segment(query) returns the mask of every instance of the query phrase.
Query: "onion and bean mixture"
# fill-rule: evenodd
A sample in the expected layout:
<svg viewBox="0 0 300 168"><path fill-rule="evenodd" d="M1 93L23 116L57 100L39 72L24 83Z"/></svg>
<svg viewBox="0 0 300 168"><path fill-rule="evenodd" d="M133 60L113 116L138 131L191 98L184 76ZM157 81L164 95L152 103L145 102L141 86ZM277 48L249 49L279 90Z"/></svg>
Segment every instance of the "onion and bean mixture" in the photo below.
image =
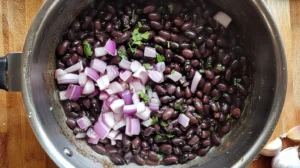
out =
<svg viewBox="0 0 300 168"><path fill-rule="evenodd" d="M76 138L86 139L88 144L99 154L108 156L114 164L121 165L133 162L139 165L182 164L194 159L198 156L204 156L214 146L218 146L222 143L221 138L230 131L232 123L240 117L244 102L248 94L248 89L251 83L249 68L249 61L242 47L243 40L237 33L230 17L226 14L203 0L196 1L192 0L179 1L157 0L117 0L98 2L88 9L82 12L73 22L57 48L57 68L55 75L59 90L59 95L62 102L67 119L66 123L73 132Z"/></svg>

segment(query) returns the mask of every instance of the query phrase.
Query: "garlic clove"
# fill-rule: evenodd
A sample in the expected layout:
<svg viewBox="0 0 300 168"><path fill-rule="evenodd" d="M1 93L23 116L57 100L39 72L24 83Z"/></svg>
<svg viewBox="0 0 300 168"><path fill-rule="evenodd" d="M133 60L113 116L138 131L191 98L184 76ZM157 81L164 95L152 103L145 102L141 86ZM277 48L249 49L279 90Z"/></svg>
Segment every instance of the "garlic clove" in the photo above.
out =
<svg viewBox="0 0 300 168"><path fill-rule="evenodd" d="M300 125L299 125L295 127L294 127L287 132L287 138L295 142L300 142Z"/></svg>
<svg viewBox="0 0 300 168"><path fill-rule="evenodd" d="M297 146L295 147L291 147L287 148L282 151L276 156L272 159L272 168L299 168L300 166L300 160L298 156L298 148Z"/></svg>
<svg viewBox="0 0 300 168"><path fill-rule="evenodd" d="M276 138L276 139L270 142L266 145L264 147L260 153L261 155L271 157L275 156L280 153L280 152L282 148L282 142L280 138Z"/></svg>

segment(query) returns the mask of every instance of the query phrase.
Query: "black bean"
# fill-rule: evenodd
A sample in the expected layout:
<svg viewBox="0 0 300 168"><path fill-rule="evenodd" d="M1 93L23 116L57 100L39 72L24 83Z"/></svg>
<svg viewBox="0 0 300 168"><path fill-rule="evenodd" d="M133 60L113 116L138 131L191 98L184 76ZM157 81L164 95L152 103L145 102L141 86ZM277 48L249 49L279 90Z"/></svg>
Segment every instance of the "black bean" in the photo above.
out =
<svg viewBox="0 0 300 168"><path fill-rule="evenodd" d="M187 162L188 160L188 158L189 154L184 154L179 157L179 161L178 162L182 164Z"/></svg>
<svg viewBox="0 0 300 168"><path fill-rule="evenodd" d="M164 111L164 112L162 116L163 121L164 120L167 120L171 118L173 116L174 112L175 112L173 108L169 108L165 110Z"/></svg>
<svg viewBox="0 0 300 168"><path fill-rule="evenodd" d="M176 88L175 95L177 98L181 98L182 97L184 93L180 86L177 86Z"/></svg>
<svg viewBox="0 0 300 168"><path fill-rule="evenodd" d="M214 74L211 70L206 70L205 73L206 78L210 79L210 80L214 79L215 75Z"/></svg>
<svg viewBox="0 0 300 168"><path fill-rule="evenodd" d="M225 78L227 82L230 82L232 77L232 71L229 69L228 69L225 74Z"/></svg>
<svg viewBox="0 0 300 168"><path fill-rule="evenodd" d="M62 55L66 54L67 50L68 52L68 47L70 46L71 42L67 40L66 40L62 42L61 42L59 46L57 48L57 53L62 56Z"/></svg>
<svg viewBox="0 0 300 168"><path fill-rule="evenodd" d="M149 151L148 156L150 160L155 161L159 161L159 159L157 153L153 151Z"/></svg>
<svg viewBox="0 0 300 168"><path fill-rule="evenodd" d="M209 149L209 147L205 148L200 148L198 152L199 157L200 156L204 156L208 153Z"/></svg>
<svg viewBox="0 0 300 168"><path fill-rule="evenodd" d="M215 132L214 131L211 135L211 139L213 143L217 146L219 146L221 144L221 140Z"/></svg>
<svg viewBox="0 0 300 168"><path fill-rule="evenodd" d="M129 40L129 39L131 36L131 32L129 31L127 31L122 34L124 35L115 38L114 41L118 44L124 43L125 41Z"/></svg>
<svg viewBox="0 0 300 168"><path fill-rule="evenodd" d="M147 14L148 13L154 12L156 8L155 6L148 6L143 9L143 13Z"/></svg>
<svg viewBox="0 0 300 168"><path fill-rule="evenodd" d="M172 143L177 146L181 146L185 145L186 142L182 139L180 138L175 137L177 138L173 138L172 140Z"/></svg>
<svg viewBox="0 0 300 168"><path fill-rule="evenodd" d="M113 154L111 155L110 156L110 160L116 165L124 165L124 161L125 162L122 157L118 154Z"/></svg>
<svg viewBox="0 0 300 168"><path fill-rule="evenodd" d="M231 67L230 65L231 70L236 70L237 69L239 65L239 61L238 60L234 60L231 65Z"/></svg>
<svg viewBox="0 0 300 168"><path fill-rule="evenodd" d="M198 143L199 141L199 137L196 135L192 136L192 137L188 142L189 145L194 145Z"/></svg>
<svg viewBox="0 0 300 168"><path fill-rule="evenodd" d="M155 42L164 46L168 45L167 44L167 40L160 36L155 36L154 39Z"/></svg>
<svg viewBox="0 0 300 168"><path fill-rule="evenodd" d="M248 92L244 87L244 86L238 83L237 86L237 90L242 94L246 96L247 94L248 96Z"/></svg>
<svg viewBox="0 0 300 168"><path fill-rule="evenodd" d="M161 85L156 85L155 87L155 91L156 91L158 95L163 95L167 94L167 90Z"/></svg>
<svg viewBox="0 0 300 168"><path fill-rule="evenodd" d="M211 90L211 87L212 89L211 83L207 82L206 83L203 88L203 93L205 94L209 94Z"/></svg>
<svg viewBox="0 0 300 168"><path fill-rule="evenodd" d="M190 59L194 56L194 52L192 50L188 49L186 49L182 50L182 53L181 53L185 58Z"/></svg>
<svg viewBox="0 0 300 168"><path fill-rule="evenodd" d="M135 162L139 165L141 166L145 165L145 163L144 159L139 156L140 155L135 155L134 158Z"/></svg>
<svg viewBox="0 0 300 168"><path fill-rule="evenodd" d="M201 141L202 146L207 147L211 145L211 141L208 139L204 140Z"/></svg>
<svg viewBox="0 0 300 168"><path fill-rule="evenodd" d="M150 21L150 27L154 29L155 30L159 30L163 29L163 24L161 22L155 21Z"/></svg>
<svg viewBox="0 0 300 168"><path fill-rule="evenodd" d="M66 121L66 123L70 129L74 129L76 126L76 121L74 119L70 118L69 117Z"/></svg>
<svg viewBox="0 0 300 168"><path fill-rule="evenodd" d="M184 23L184 22L181 18L177 17L174 21L174 24L179 27L181 27Z"/></svg>
<svg viewBox="0 0 300 168"><path fill-rule="evenodd" d="M146 165L153 166L155 166L159 165L159 162L155 161L147 160L145 160Z"/></svg>
<svg viewBox="0 0 300 168"><path fill-rule="evenodd" d="M141 144L141 140L137 135L132 141L132 147L133 149L137 149L140 148Z"/></svg>
<svg viewBox="0 0 300 168"><path fill-rule="evenodd" d="M124 159L126 162L126 164L130 164L128 163L133 162L134 157L131 151L128 151L128 152L124 154Z"/></svg>
<svg viewBox="0 0 300 168"><path fill-rule="evenodd" d="M168 155L172 153L172 146L169 144L163 144L159 147L159 151L163 153Z"/></svg>
<svg viewBox="0 0 300 168"><path fill-rule="evenodd" d="M163 160L163 162L166 166L167 165L177 164L178 162L178 158L177 157L173 155L168 155L170 156L166 156Z"/></svg>
<svg viewBox="0 0 300 168"><path fill-rule="evenodd" d="M154 128L153 127L149 127L145 129L144 132L144 136L150 136L153 132L154 134ZM122 137L122 139L123 139L123 138Z"/></svg>
<svg viewBox="0 0 300 168"><path fill-rule="evenodd" d="M184 31L189 29L192 28L193 23L190 21L191 22L187 22L182 25L181 29Z"/></svg>
<svg viewBox="0 0 300 168"><path fill-rule="evenodd" d="M160 30L159 32L159 36L163 37L164 39L169 40L171 39L171 35L168 31L164 30Z"/></svg>
<svg viewBox="0 0 300 168"><path fill-rule="evenodd" d="M157 13L150 13L148 16L149 20L156 21L162 20L161 19L161 15L160 14L156 12Z"/></svg>
<svg viewBox="0 0 300 168"><path fill-rule="evenodd" d="M221 127L221 131L223 135L227 134L230 130L231 126L230 123L226 123L225 125Z"/></svg>
<svg viewBox="0 0 300 168"><path fill-rule="evenodd" d="M184 33L184 34L187 38L194 39L197 37L196 33L194 31L190 30L186 30Z"/></svg>
<svg viewBox="0 0 300 168"><path fill-rule="evenodd" d="M241 112L239 108L235 108L231 111L232 115L233 116L237 118L241 115Z"/></svg>
<svg viewBox="0 0 300 168"><path fill-rule="evenodd" d="M92 147L94 151L102 155L106 155L106 149L102 146L104 145L99 144L95 144L97 145L93 145Z"/></svg>
<svg viewBox="0 0 300 168"><path fill-rule="evenodd" d="M192 149L189 145L185 145L181 148L182 152L191 152L192 150Z"/></svg>

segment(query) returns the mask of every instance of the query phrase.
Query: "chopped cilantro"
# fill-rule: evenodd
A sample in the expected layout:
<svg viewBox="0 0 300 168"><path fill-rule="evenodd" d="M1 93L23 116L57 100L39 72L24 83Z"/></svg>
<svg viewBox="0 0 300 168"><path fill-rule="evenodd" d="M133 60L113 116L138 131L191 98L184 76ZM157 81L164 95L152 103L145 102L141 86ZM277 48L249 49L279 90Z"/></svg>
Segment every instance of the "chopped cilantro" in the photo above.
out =
<svg viewBox="0 0 300 168"><path fill-rule="evenodd" d="M200 115L196 114L194 114L195 118L200 119L202 117Z"/></svg>
<svg viewBox="0 0 300 168"><path fill-rule="evenodd" d="M126 27L126 28L122 30L125 31L126 31L130 29L130 27Z"/></svg>
<svg viewBox="0 0 300 168"><path fill-rule="evenodd" d="M165 60L164 56L163 56L158 53L156 54L157 60L157 62L164 62Z"/></svg>
<svg viewBox="0 0 300 168"><path fill-rule="evenodd" d="M220 64L219 65L218 63L217 68L219 71L223 71L224 67Z"/></svg>
<svg viewBox="0 0 300 168"><path fill-rule="evenodd" d="M138 22L138 28L141 28L142 27L142 23L140 22Z"/></svg>
<svg viewBox="0 0 300 168"><path fill-rule="evenodd" d="M201 58L200 60L202 67L204 64L204 62Z"/></svg>
<svg viewBox="0 0 300 168"><path fill-rule="evenodd" d="M169 12L172 13L173 13L174 7L173 3L172 3L168 5Z"/></svg>
<svg viewBox="0 0 300 168"><path fill-rule="evenodd" d="M132 20L137 20L137 15L135 13L135 8L132 13L131 21Z"/></svg>
<svg viewBox="0 0 300 168"><path fill-rule="evenodd" d="M214 131L215 128L212 126L210 126L209 130L212 131Z"/></svg>
<svg viewBox="0 0 300 168"><path fill-rule="evenodd" d="M92 56L93 53L91 45L89 44L87 40L84 40L83 44L84 48L84 54L88 57Z"/></svg>
<svg viewBox="0 0 300 168"><path fill-rule="evenodd" d="M171 74L175 74L173 73L177 72L173 69L171 72Z"/></svg>
<svg viewBox="0 0 300 168"><path fill-rule="evenodd" d="M147 94L142 91L139 91L138 94L143 100L145 103L145 104L149 104L148 103L149 98Z"/></svg>
<svg viewBox="0 0 300 168"><path fill-rule="evenodd" d="M212 68L212 64L209 62L208 61L206 67L208 68Z"/></svg>
<svg viewBox="0 0 300 168"><path fill-rule="evenodd" d="M163 155L161 154L157 154L157 158L160 159L164 158L163 157Z"/></svg>
<svg viewBox="0 0 300 168"><path fill-rule="evenodd" d="M118 55L119 56L123 59L128 60L127 57L127 53L125 48L121 48L120 51L119 49L117 53Z"/></svg>
<svg viewBox="0 0 300 168"><path fill-rule="evenodd" d="M195 42L193 42L192 45L193 48L196 48L197 47Z"/></svg>
<svg viewBox="0 0 300 168"><path fill-rule="evenodd" d="M163 121L159 124L161 124L161 126L165 127L169 125L165 122Z"/></svg>
<svg viewBox="0 0 300 168"><path fill-rule="evenodd" d="M229 95L227 93L223 93L223 97L225 97Z"/></svg>
<svg viewBox="0 0 300 168"><path fill-rule="evenodd" d="M215 101L219 99L217 97L213 97L212 100Z"/></svg>
<svg viewBox="0 0 300 168"><path fill-rule="evenodd" d="M160 135L156 135L155 139L161 139L162 136Z"/></svg>
<svg viewBox="0 0 300 168"><path fill-rule="evenodd" d="M152 125L158 122L158 118L159 117L156 116L152 117L152 120L151 125Z"/></svg>
<svg viewBox="0 0 300 168"><path fill-rule="evenodd" d="M177 103L174 104L176 105L174 105L176 110L177 110L181 113L184 113L184 111L181 105Z"/></svg>
<svg viewBox="0 0 300 168"><path fill-rule="evenodd" d="M154 138L159 139L163 136L166 136L168 138L173 138L175 135L168 133L166 134L161 134L155 135L157 136Z"/></svg>
<svg viewBox="0 0 300 168"><path fill-rule="evenodd" d="M167 47L170 48L170 41L167 41Z"/></svg>
<svg viewBox="0 0 300 168"><path fill-rule="evenodd" d="M135 152L138 150L134 149L131 151Z"/></svg>
<svg viewBox="0 0 300 168"><path fill-rule="evenodd" d="M132 45L130 43L128 44L130 49L132 53L136 53L136 48L132 48Z"/></svg>
<svg viewBox="0 0 300 168"><path fill-rule="evenodd" d="M151 65L148 63L146 63L142 65L147 69L150 69Z"/></svg>
<svg viewBox="0 0 300 168"><path fill-rule="evenodd" d="M161 46L157 44L156 43L154 47L157 49L157 48Z"/></svg>
<svg viewBox="0 0 300 168"><path fill-rule="evenodd" d="M239 78L235 78L233 79L234 85L236 85L241 82L241 79Z"/></svg>
<svg viewBox="0 0 300 168"><path fill-rule="evenodd" d="M127 83L125 83L125 87L128 88L129 86L129 84Z"/></svg>
<svg viewBox="0 0 300 168"><path fill-rule="evenodd" d="M200 69L199 71L201 74L205 73L205 70L204 69Z"/></svg>
<svg viewBox="0 0 300 168"><path fill-rule="evenodd" d="M171 134L163 134L169 138L173 138L175 136Z"/></svg>
<svg viewBox="0 0 300 168"><path fill-rule="evenodd" d="M150 90L152 88L148 85L146 85L145 88L146 90Z"/></svg>
<svg viewBox="0 0 300 168"><path fill-rule="evenodd" d="M237 82L240 83L241 81L241 79L239 78L237 78Z"/></svg>
<svg viewBox="0 0 300 168"><path fill-rule="evenodd" d="M226 118L226 122L227 121L231 119L231 114L228 114Z"/></svg>

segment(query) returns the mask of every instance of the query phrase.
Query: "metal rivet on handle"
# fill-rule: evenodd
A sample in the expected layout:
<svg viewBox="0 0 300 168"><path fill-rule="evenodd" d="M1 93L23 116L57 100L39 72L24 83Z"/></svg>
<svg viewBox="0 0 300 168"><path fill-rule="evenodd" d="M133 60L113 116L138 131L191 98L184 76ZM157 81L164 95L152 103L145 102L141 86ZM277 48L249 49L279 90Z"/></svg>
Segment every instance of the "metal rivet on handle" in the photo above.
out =
<svg viewBox="0 0 300 168"><path fill-rule="evenodd" d="M66 147L63 149L65 154L70 157L72 157L73 153L69 148Z"/></svg>

